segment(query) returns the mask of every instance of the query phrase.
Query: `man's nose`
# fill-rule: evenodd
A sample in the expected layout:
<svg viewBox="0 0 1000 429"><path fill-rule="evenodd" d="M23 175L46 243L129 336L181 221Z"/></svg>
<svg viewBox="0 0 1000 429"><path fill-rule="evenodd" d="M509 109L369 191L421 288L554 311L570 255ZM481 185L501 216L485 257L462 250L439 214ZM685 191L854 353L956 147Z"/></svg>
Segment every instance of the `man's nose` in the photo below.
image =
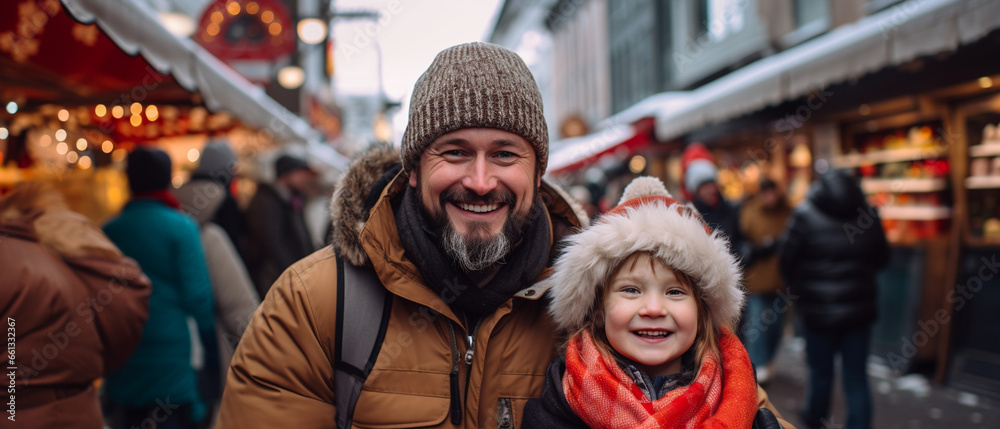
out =
<svg viewBox="0 0 1000 429"><path fill-rule="evenodd" d="M463 181L463 186L479 195L484 195L497 188L497 181L492 167L487 160L485 155L477 155L473 162L469 165L469 169Z"/></svg>

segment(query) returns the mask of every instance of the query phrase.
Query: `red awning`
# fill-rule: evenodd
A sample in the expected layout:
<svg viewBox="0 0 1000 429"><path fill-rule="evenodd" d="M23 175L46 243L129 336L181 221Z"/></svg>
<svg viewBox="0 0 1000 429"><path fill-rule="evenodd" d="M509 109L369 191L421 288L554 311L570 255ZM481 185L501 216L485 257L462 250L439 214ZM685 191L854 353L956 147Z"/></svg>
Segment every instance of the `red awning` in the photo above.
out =
<svg viewBox="0 0 1000 429"><path fill-rule="evenodd" d="M650 145L654 140L651 135L653 123L653 118L645 118L633 124L610 127L589 135L553 142L546 175L559 175L579 170L594 165L606 156L613 156L624 161L633 155Z"/></svg>
<svg viewBox="0 0 1000 429"><path fill-rule="evenodd" d="M169 75L158 72L141 57L127 55L95 25L79 23L67 14L58 0L8 1L0 3L0 82L0 95L7 99L20 99L28 106L57 102L64 105L81 104L121 104L123 96L145 103L191 103L191 93L183 88Z"/></svg>

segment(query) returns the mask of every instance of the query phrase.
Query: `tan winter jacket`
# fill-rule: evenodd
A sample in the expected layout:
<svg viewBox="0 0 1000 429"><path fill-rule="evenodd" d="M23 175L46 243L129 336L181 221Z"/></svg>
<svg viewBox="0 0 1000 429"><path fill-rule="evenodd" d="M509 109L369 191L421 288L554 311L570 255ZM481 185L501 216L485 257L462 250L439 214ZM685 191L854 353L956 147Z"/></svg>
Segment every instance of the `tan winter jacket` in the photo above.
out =
<svg viewBox="0 0 1000 429"><path fill-rule="evenodd" d="M369 428L418 427L499 427L498 416L509 423L517 422L526 400L541 394L546 367L556 356L555 326L545 310L546 301L537 299L545 292L528 286L480 323L470 366L465 365L467 328L437 294L423 284L418 269L405 257L398 235L390 201L409 185L402 173L386 186L369 214L360 213L369 189L384 169L358 164L344 181L336 214L337 244L348 263L371 262L382 283L393 296L389 322L379 356L359 398L353 420L355 427ZM238 347L230 368L218 428L269 427L335 427L334 396L332 390L337 276L334 252L329 246L294 264L278 279L259 308ZM553 243L582 224L582 218L559 192L547 184L541 188L550 216ZM458 358L463 423L457 426L450 423L450 376L454 359ZM381 153L385 165L399 159L394 150ZM453 329L457 341L453 345L448 328ZM552 258L555 252L537 257Z"/></svg>

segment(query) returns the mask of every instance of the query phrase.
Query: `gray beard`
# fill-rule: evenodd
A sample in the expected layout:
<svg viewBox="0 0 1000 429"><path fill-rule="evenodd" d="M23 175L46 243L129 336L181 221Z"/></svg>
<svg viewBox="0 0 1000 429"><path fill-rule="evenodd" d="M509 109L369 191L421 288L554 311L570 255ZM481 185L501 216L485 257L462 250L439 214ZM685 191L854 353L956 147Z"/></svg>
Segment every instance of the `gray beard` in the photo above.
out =
<svg viewBox="0 0 1000 429"><path fill-rule="evenodd" d="M507 226L512 223L508 221L500 232L494 237L467 239L451 227L450 223L446 223L447 226L442 233L443 246L446 254L466 272L475 272L480 271L502 262L503 258L509 253L512 247ZM485 228L476 226L476 230Z"/></svg>

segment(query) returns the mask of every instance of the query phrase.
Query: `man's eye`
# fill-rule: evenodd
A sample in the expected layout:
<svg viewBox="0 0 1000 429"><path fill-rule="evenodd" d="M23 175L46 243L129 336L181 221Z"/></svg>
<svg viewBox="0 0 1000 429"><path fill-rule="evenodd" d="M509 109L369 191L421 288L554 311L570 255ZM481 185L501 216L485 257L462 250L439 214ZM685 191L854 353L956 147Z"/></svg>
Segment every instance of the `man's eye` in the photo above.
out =
<svg viewBox="0 0 1000 429"><path fill-rule="evenodd" d="M456 157L462 156L462 152L459 150L450 150L443 152L443 156Z"/></svg>
<svg viewBox="0 0 1000 429"><path fill-rule="evenodd" d="M498 157L504 159L510 159L516 157L514 153L506 151L502 151L497 154Z"/></svg>

